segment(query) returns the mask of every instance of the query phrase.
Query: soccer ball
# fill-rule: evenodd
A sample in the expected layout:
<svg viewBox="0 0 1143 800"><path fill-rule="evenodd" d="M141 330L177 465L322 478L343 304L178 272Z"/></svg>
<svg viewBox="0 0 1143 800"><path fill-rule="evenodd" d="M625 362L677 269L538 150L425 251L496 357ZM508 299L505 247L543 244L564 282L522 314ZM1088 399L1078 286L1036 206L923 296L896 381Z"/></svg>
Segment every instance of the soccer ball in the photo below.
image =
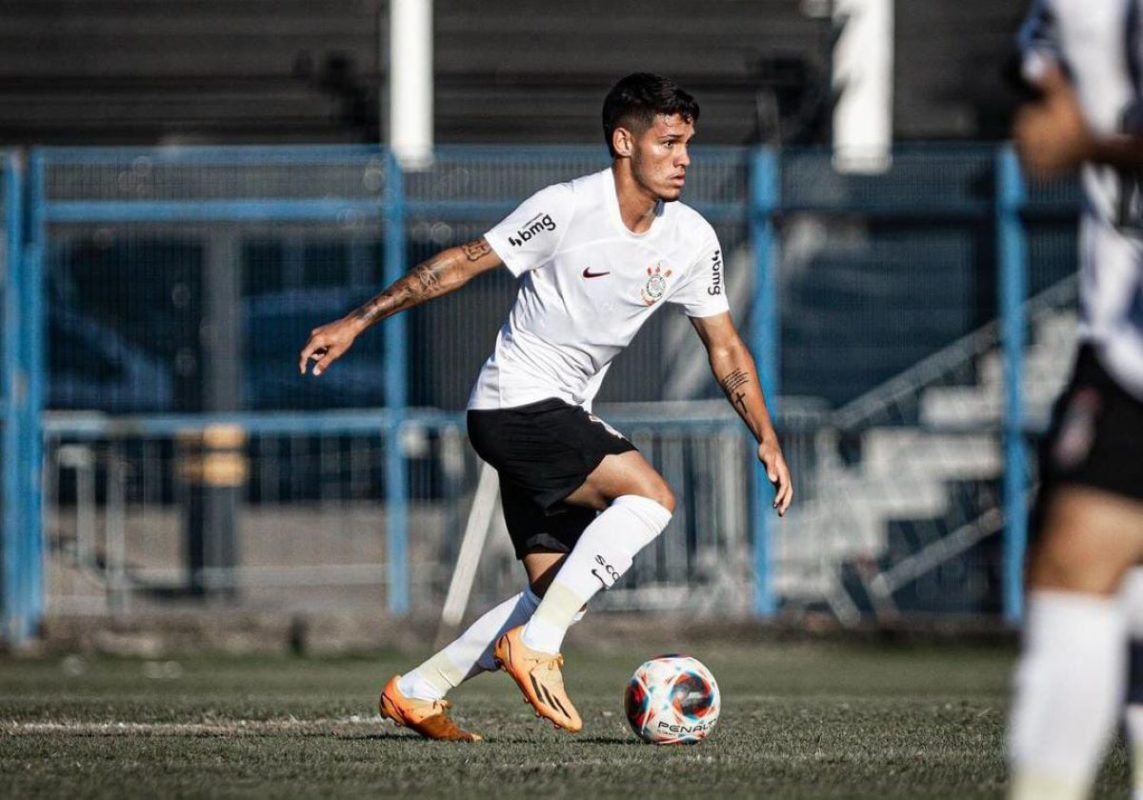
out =
<svg viewBox="0 0 1143 800"><path fill-rule="evenodd" d="M647 742L657 744L694 744L704 739L714 727L720 713L720 693L716 682L710 671L697 659L683 655L671 654L656 657L643 663L632 675L625 692L625 710L627 719L635 734Z"/></svg>

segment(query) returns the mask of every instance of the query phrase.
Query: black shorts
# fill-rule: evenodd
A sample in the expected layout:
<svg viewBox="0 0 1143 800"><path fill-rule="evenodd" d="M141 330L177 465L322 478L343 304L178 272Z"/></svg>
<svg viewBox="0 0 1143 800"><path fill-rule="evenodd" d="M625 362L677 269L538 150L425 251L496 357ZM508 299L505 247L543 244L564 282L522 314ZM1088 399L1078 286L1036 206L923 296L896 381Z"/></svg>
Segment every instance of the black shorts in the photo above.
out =
<svg viewBox="0 0 1143 800"><path fill-rule="evenodd" d="M569 552L597 512L563 503L565 497L579 487L606 456L636 450L633 444L601 420L581 408L556 399L548 399L523 406L496 410L470 410L467 415L469 438L478 455L498 471L506 523L518 557L533 551Z"/></svg>
<svg viewBox="0 0 1143 800"><path fill-rule="evenodd" d="M1082 485L1143 501L1143 403L1125 390L1107 373L1090 345L1080 347L1071 381L1053 408L1051 424L1039 447L1040 493L1032 516L1032 533L1037 536L1043 520L1044 509L1055 489L1062 485Z"/></svg>

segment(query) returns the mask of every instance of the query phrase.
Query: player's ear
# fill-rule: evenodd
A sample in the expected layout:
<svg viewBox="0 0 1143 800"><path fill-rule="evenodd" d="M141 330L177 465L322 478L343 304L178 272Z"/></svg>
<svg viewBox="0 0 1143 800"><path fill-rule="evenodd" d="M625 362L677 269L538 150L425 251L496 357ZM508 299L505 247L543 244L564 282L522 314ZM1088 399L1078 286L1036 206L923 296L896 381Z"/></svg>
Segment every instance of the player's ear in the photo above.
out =
<svg viewBox="0 0 1143 800"><path fill-rule="evenodd" d="M634 140L634 135L630 130L624 127L616 127L612 134L612 143L613 149L617 156L622 157L629 157L632 155Z"/></svg>

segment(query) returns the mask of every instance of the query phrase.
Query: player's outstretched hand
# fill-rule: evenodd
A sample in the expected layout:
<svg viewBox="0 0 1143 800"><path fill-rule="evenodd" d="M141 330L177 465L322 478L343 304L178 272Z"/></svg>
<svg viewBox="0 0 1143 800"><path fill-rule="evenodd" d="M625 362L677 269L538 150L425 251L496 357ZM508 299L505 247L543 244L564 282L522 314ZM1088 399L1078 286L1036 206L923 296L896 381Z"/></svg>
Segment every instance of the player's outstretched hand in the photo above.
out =
<svg viewBox="0 0 1143 800"><path fill-rule="evenodd" d="M757 453L759 459L764 466L768 478L775 488L775 495L773 506L780 516L784 516L793 499L793 489L791 476L780 447L776 440L772 439L759 444Z"/></svg>
<svg viewBox="0 0 1143 800"><path fill-rule="evenodd" d="M302 375L306 374L307 366L312 359L314 363L312 371L313 376L319 376L338 358L350 348L361 329L358 323L351 319L341 319L314 329L300 355L299 368Z"/></svg>

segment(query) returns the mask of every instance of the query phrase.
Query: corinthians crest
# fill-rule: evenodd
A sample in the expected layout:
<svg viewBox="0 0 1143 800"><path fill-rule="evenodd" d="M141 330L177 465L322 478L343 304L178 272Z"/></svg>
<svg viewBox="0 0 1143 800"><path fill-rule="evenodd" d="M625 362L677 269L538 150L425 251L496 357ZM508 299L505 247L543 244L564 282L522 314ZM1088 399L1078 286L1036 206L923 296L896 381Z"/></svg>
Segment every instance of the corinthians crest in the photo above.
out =
<svg viewBox="0 0 1143 800"><path fill-rule="evenodd" d="M657 264L653 267L648 267L646 271L648 276L647 280L641 291L641 297L645 305L652 305L662 298L667 287L667 279L673 274L669 268L664 270L661 264Z"/></svg>

